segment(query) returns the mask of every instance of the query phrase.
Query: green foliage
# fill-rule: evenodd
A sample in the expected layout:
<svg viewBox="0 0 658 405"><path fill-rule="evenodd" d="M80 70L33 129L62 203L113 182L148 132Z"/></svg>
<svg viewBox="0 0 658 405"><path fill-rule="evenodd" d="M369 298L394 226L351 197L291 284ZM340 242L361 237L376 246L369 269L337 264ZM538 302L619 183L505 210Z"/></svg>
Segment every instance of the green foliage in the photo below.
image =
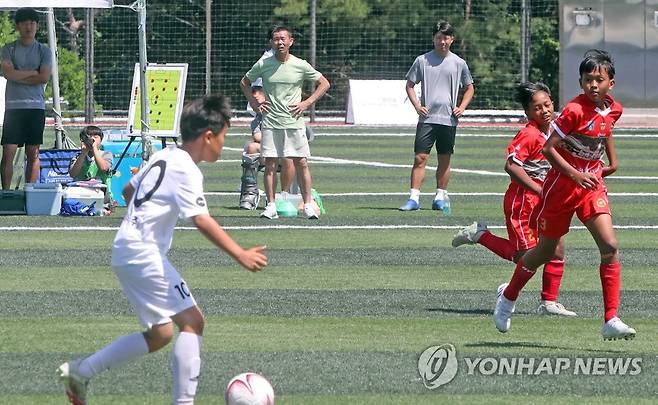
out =
<svg viewBox="0 0 658 405"><path fill-rule="evenodd" d="M556 103L560 100L558 71L559 63L559 49L560 45L557 31L558 27L553 19L540 17L532 19L532 28L531 41L532 45L531 60L531 66L529 74L530 81L542 81L550 87L552 93L553 99Z"/></svg>
<svg viewBox="0 0 658 405"><path fill-rule="evenodd" d="M15 25L12 20L8 13L0 13L0 47L17 39L18 37L15 29Z"/></svg>
<svg viewBox="0 0 658 405"><path fill-rule="evenodd" d="M317 20L318 32L335 32L336 38L318 38L316 67L332 81L331 95L338 102L345 100L349 78L402 79L416 56L432 49L431 38L432 25L441 20L449 21L455 28L456 36L452 50L467 61L475 81L476 93L471 108L517 108L513 98L515 85L520 81L520 7L516 0L503 0L480 2L473 1L469 11L464 2L446 2L439 8L434 1L418 1L412 8L405 0L358 0L342 1L332 0L318 3ZM548 15L532 19L531 77L541 78L557 91L557 64L548 62L557 59L558 44L556 10L550 7L546 9L535 9L532 13ZM281 0L280 5L274 9L275 15L300 33L293 52L304 58L309 34L308 2L304 0ZM336 101L321 99L319 105ZM341 104L333 107L342 108Z"/></svg>
<svg viewBox="0 0 658 405"><path fill-rule="evenodd" d="M60 96L67 100L69 110L80 110L84 109L85 95L85 66L84 61L75 53L63 47L58 47L58 60L60 91ZM48 85L46 91L46 98L52 97L52 85Z"/></svg>
<svg viewBox="0 0 658 405"><path fill-rule="evenodd" d="M332 85L330 92L318 102L318 110L344 110L349 79L403 79L415 57L432 49L431 28L437 21L448 20L456 28L456 38L452 50L468 63L475 81L476 93L470 108L517 108L513 98L515 84L520 80L520 0L469 0L459 1L437 0L317 0L317 19L316 67L328 78ZM211 73L212 88L230 96L235 107L241 109L245 101L237 84L242 76L261 55L266 45L266 32L272 24L285 24L293 30L295 36L294 55L310 60L310 9L308 0L258 0L248 4L241 0L213 1ZM205 0L149 0L147 10L147 50L149 63L189 63L186 99L205 93ZM109 110L125 110L129 99L133 68L138 59L137 20L135 12L125 8L116 8L96 14L95 53L96 99ZM558 100L558 2L554 0L532 1L530 80L543 80L549 85ZM3 13L0 22L0 42L15 37L8 13ZM69 35L59 24L57 34L64 47L73 48L70 41L63 40ZM66 13L62 10L57 13L59 21L66 22ZM63 91L62 95L74 104L73 97ZM81 54L83 48L80 34L77 39Z"/></svg>

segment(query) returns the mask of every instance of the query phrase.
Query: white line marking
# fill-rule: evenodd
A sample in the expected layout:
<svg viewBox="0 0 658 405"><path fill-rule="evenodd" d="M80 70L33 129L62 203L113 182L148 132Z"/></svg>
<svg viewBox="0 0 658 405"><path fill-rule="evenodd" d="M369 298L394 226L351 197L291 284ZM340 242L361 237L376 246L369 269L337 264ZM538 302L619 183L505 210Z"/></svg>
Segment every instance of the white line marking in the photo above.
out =
<svg viewBox="0 0 658 405"><path fill-rule="evenodd" d="M376 137L415 137L415 128L411 128L406 132L319 132L316 130L316 138L329 137L345 137L349 136ZM496 132L504 132L502 133L461 133L458 131L456 136L458 137L471 138L501 138L512 139L517 131L515 128L509 127L511 128ZM654 139L658 138L658 134L616 134L612 136L616 139L623 138L643 138ZM231 135L234 136L250 136L249 132ZM522 125L517 128L520 129Z"/></svg>
<svg viewBox="0 0 658 405"><path fill-rule="evenodd" d="M461 229L468 225L366 225L362 226L350 225L337 225L333 226L329 225L325 226L313 225L308 226L302 225L258 225L256 226L224 226L223 229L228 230L274 230L279 229L312 230L385 230L390 229L394 230L403 229L421 229L454 230ZM94 227L88 226L66 227L54 227L50 226L42 227L32 227L19 226L15 227L0 227L0 231L103 231L115 231L119 229L118 227ZM615 225L613 229L626 230L658 230L658 225ZM196 230L196 227L179 226L174 229L180 231ZM572 226L569 230L586 230L585 226ZM487 226L491 229L506 229L506 226L494 226Z"/></svg>
<svg viewBox="0 0 658 405"><path fill-rule="evenodd" d="M373 162L357 160L351 160L327 157L311 156L308 161L315 163L320 163L344 165L356 165L373 167L394 168L403 168L410 169L413 165L405 164L394 164L379 162ZM451 168L451 172L471 174L477 174L485 176L508 177L508 174L503 172L494 172L482 170L472 170L455 168ZM652 176L609 176L608 179L639 180L658 180L658 177ZM234 151L242 151L242 149L227 147L223 149ZM436 167L430 166L426 166L426 170L436 170ZM234 160L220 160L219 163L224 162L234 163Z"/></svg>
<svg viewBox="0 0 658 405"><path fill-rule="evenodd" d="M353 192L349 193L321 193L321 197L350 197L373 196L406 196L410 193L406 192ZM450 196L504 196L504 193L496 192L449 192ZM658 193L648 193L640 192L638 193L608 193L608 196L621 197L658 197ZM210 196L236 196L241 193L237 192L205 192L205 195ZM434 196L433 192L420 193L423 196Z"/></svg>

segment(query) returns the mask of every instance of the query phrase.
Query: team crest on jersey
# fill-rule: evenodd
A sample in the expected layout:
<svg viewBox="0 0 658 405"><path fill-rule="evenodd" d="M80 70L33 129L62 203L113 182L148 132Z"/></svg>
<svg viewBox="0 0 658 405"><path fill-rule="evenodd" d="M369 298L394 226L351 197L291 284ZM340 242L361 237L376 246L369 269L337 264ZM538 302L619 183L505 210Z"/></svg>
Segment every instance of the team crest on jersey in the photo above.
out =
<svg viewBox="0 0 658 405"><path fill-rule="evenodd" d="M202 207L206 206L206 205L205 201L203 197L198 197L196 201L196 203L197 205Z"/></svg>
<svg viewBox="0 0 658 405"><path fill-rule="evenodd" d="M605 130L606 126L605 122L602 122L600 125L600 130L603 131Z"/></svg>

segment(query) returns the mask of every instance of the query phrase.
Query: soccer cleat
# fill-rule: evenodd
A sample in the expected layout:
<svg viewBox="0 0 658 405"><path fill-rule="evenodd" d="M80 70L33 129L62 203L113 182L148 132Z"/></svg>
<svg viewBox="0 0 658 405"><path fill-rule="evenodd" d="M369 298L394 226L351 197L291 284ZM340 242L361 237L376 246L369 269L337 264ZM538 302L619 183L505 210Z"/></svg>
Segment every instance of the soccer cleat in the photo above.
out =
<svg viewBox="0 0 658 405"><path fill-rule="evenodd" d="M601 332L604 340L615 340L619 339L630 340L634 338L636 334L635 330L627 325L616 316L605 323L602 328Z"/></svg>
<svg viewBox="0 0 658 405"><path fill-rule="evenodd" d="M400 211L411 211L420 210L420 203L412 199L409 199L404 205L399 208Z"/></svg>
<svg viewBox="0 0 658 405"><path fill-rule="evenodd" d="M457 247L466 244L476 244L481 236L484 232L488 231L487 224L483 222L477 222L477 221L464 228L455 234L452 241L452 246Z"/></svg>
<svg viewBox="0 0 658 405"><path fill-rule="evenodd" d="M445 200L441 199L436 199L434 200L433 200L431 208L433 209L431 210L439 210L443 211L446 205L446 204Z"/></svg>
<svg viewBox="0 0 658 405"><path fill-rule="evenodd" d="M497 329L502 333L504 333L508 331L511 325L511 316L515 309L515 301L511 301L504 297L503 292L508 285L508 283L504 283L499 286L497 290L497 296L496 305L494 311L494 322Z"/></svg>
<svg viewBox="0 0 658 405"><path fill-rule="evenodd" d="M78 369L81 359L80 359L67 362L60 365L57 371L59 379L64 385L67 396L70 402L74 405L86 405L86 396L88 380L86 380L78 374Z"/></svg>
<svg viewBox="0 0 658 405"><path fill-rule="evenodd" d="M572 317L576 317L577 315L575 312L568 310L560 303L552 301L542 300L536 312L540 315L554 315Z"/></svg>
<svg viewBox="0 0 658 405"><path fill-rule="evenodd" d="M268 203L264 210L261 212L260 216L261 218L274 219L278 219L279 217L277 212L275 202L270 202L272 203Z"/></svg>
<svg viewBox="0 0 658 405"><path fill-rule="evenodd" d="M314 204L308 203L310 204L304 204L304 213L307 219L319 219L319 215L316 211L313 205Z"/></svg>

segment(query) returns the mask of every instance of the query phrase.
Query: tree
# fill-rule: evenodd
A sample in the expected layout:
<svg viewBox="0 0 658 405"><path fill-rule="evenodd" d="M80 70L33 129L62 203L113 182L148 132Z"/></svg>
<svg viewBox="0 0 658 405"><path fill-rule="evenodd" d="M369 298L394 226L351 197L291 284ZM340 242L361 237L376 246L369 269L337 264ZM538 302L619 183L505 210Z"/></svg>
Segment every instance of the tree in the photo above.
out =
<svg viewBox="0 0 658 405"><path fill-rule="evenodd" d="M74 52L62 47L58 47L58 62L60 89L60 94L63 99L67 101L68 105L67 110L80 110L84 109L85 95L85 65L83 60ZM52 86L48 85L46 89L46 98L52 98Z"/></svg>

